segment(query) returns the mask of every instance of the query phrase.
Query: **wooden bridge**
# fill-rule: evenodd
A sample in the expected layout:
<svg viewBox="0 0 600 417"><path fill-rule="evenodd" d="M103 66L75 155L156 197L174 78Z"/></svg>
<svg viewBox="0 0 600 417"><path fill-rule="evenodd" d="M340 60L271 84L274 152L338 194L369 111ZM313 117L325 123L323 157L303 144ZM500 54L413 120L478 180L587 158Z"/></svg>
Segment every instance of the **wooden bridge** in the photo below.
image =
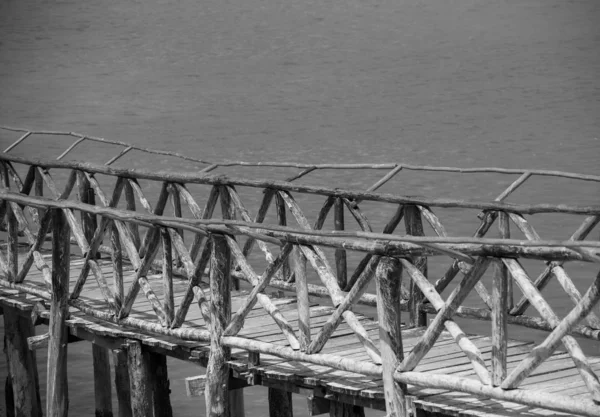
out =
<svg viewBox="0 0 600 417"><path fill-rule="evenodd" d="M573 261L597 265L600 261L600 241L586 239L600 220L600 205L591 206L506 203L507 197L533 177L550 176L600 182L598 176L549 171L527 171L491 168L466 169L389 164L320 165L277 163L211 162L73 133L41 132L2 128L22 135L0 155L0 217L4 228L0 250L0 301L4 314L9 375L6 394L9 415L42 416L35 349L48 348L46 416L68 415L67 344L83 340L92 342L96 416L113 416L111 388L114 373L119 416L171 416L166 355L206 368L206 373L187 380L188 395L205 395L207 416L244 416L243 388L254 385L267 386L271 416L291 416L291 394L306 396L310 415L362 416L365 407L383 410L390 416L600 415L600 357L585 355L579 339L600 340L600 320L593 310L600 298L600 275L591 278L583 295L568 276L566 266ZM493 201L468 201L404 196L376 191L406 170L517 175L517 179ZM387 170L384 176L365 192L299 184L296 180L322 169ZM196 172L172 173L116 168L111 165L131 151L166 155L199 164ZM528 219L541 212L581 216L580 226L565 240L542 240ZM10 153L24 141L42 140L50 134L76 138L56 160L30 160ZM472 236L450 237L434 212L443 207L472 211L477 226ZM239 165L301 169L285 181L219 175L210 171ZM122 149L104 165L67 161L70 151L89 142L103 142ZM541 293L551 279L557 281L572 309L560 318ZM367 204L394 206L383 232L376 232L361 207ZM508 338L508 325L547 331L547 338L538 344ZM457 317L489 322L491 337L470 334L461 327ZM304 195L323 203L312 225L299 202ZM427 276L431 259L448 259L448 268L441 276ZM262 198L254 216L245 206L243 196L256 189ZM526 261L543 263L544 272L533 280L522 264ZM484 237L496 222L499 228L499 238ZM48 333L36 335L34 325L48 323ZM475 294L482 307L467 306L466 299ZM159 190L154 205L147 189ZM332 211L333 223L328 229L326 219ZM424 236L426 224L436 235ZM511 238L511 227L523 238ZM373 280L376 293L366 292ZM527 315L530 306L540 314ZM345 221L348 214L357 222Z"/></svg>

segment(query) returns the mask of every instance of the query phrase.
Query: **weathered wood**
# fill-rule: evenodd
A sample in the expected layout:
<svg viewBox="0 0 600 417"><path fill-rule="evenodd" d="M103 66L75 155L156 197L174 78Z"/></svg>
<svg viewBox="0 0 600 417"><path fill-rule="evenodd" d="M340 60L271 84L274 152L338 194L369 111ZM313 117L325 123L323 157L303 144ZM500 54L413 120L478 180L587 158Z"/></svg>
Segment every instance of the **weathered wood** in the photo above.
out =
<svg viewBox="0 0 600 417"><path fill-rule="evenodd" d="M83 203L93 205L95 205L95 195L93 190L90 185L89 181L83 172L79 171L77 174L78 188L79 200ZM96 215L85 212L81 212L81 221L85 237L89 245L92 241L97 227L97 220Z"/></svg>
<svg viewBox="0 0 600 417"><path fill-rule="evenodd" d="M128 361L128 357L126 349L113 350L113 358L115 374L115 387L118 404L118 417L132 417L133 415L131 405L131 394Z"/></svg>
<svg viewBox="0 0 600 417"><path fill-rule="evenodd" d="M229 417L228 385L229 381L229 369L227 362L230 358L230 349L224 346L222 339L223 332L229 322L231 314L230 274L231 258L229 246L223 236L215 235L211 237L212 242L210 280L210 288L212 297L210 301L210 320L211 347L208 364L206 369L207 381L205 392L206 412L207 417Z"/></svg>
<svg viewBox="0 0 600 417"><path fill-rule="evenodd" d="M506 278L507 284L507 308L510 312L514 306L514 297L513 284L512 280L509 275L508 270L504 264L501 263L497 266L501 267L502 273ZM509 217L507 213L501 212L499 215L499 223L498 225L501 238L506 239L510 239L510 230Z"/></svg>
<svg viewBox="0 0 600 417"><path fill-rule="evenodd" d="M43 413L40 398L39 384L37 366L34 351L28 349L27 339L35 335L35 329L30 319L21 315L15 308L3 304L4 320L4 349L7 359L8 381L12 384L8 388L6 394L12 396L12 409L13 415L24 416L41 417ZM7 409L11 406L7 400Z"/></svg>
<svg viewBox="0 0 600 417"><path fill-rule="evenodd" d="M335 254L335 260L338 284L341 288L345 288L347 284L347 266L346 251L343 249L336 249ZM341 231L345 229L344 214L344 203L342 199L336 198L334 202L334 229L337 231Z"/></svg>
<svg viewBox="0 0 600 417"><path fill-rule="evenodd" d="M331 412L330 411L330 401L322 397L318 397L310 394L307 398L307 407L309 416L315 416Z"/></svg>
<svg viewBox="0 0 600 417"><path fill-rule="evenodd" d="M274 388L268 388L269 417L293 417L292 393L282 390Z"/></svg>
<svg viewBox="0 0 600 417"><path fill-rule="evenodd" d="M113 417L112 406L111 376L109 354L108 350L95 344L92 344L93 365L94 377L95 405L95 417Z"/></svg>
<svg viewBox="0 0 600 417"><path fill-rule="evenodd" d="M110 228L110 236L112 251L111 256L111 260L113 267L113 281L115 310L121 311L125 295L124 291L123 268L123 260L121 244L117 229L113 224Z"/></svg>
<svg viewBox="0 0 600 417"><path fill-rule="evenodd" d="M285 207L285 203L280 195L276 194L276 209L279 226L287 226L287 217ZM277 275L281 276L284 281L288 281L292 282L294 278L291 274L289 261L286 259L281 268L281 270L277 272Z"/></svg>
<svg viewBox="0 0 600 417"><path fill-rule="evenodd" d="M468 295L478 281L486 270L492 260L481 257L476 263L468 274L464 277L455 290L451 293L446 302L428 327L426 331L410 353L403 361L398 370L407 371L413 370L419 362L427 353L431 348L439 336L446 321L451 318L457 308Z"/></svg>
<svg viewBox="0 0 600 417"><path fill-rule="evenodd" d="M523 292L528 298L533 306L537 309L541 316L546 319L551 326L556 327L561 323L552 309L539 292L533 285L522 267L517 260L511 259L502 259L503 263L507 266L510 273ZM563 344L571 356L586 385L595 401L600 401L600 383L597 376L590 366L589 362L578 343L571 335L565 335L562 339ZM501 387L505 389L510 387L514 388L519 381L515 377L519 374L513 374L514 370L505 380Z"/></svg>
<svg viewBox="0 0 600 417"><path fill-rule="evenodd" d="M233 187L221 187L220 194L222 217L227 220L236 220L236 208L242 212L245 211L237 193ZM240 286L239 279L229 277L233 279L232 284L232 289L239 290ZM268 262L274 262L273 258L267 258ZM263 247L264 243L259 242L259 246ZM245 220L250 221L249 215Z"/></svg>
<svg viewBox="0 0 600 417"><path fill-rule="evenodd" d="M408 322L410 327L419 327L427 325L427 315L420 310L420 305L422 301L423 295L415 283L411 280L410 285L409 310L409 315ZM404 217L406 232L408 235L419 236L424 236L423 226L420 211L416 205L408 205L404 207ZM413 257L413 263L426 278L427 276L427 257Z"/></svg>
<svg viewBox="0 0 600 417"><path fill-rule="evenodd" d="M506 376L507 368L507 340L508 336L507 329L508 301L508 277L504 265L500 262L495 262L496 270L493 276L492 299L492 307L491 311L492 319L492 359L491 363L492 367L492 382L494 386L500 386Z"/></svg>
<svg viewBox="0 0 600 417"><path fill-rule="evenodd" d="M182 216L181 195L180 197L179 189L171 184L170 183L168 189L171 196L171 200L173 207L175 217L181 218ZM183 229L178 229L177 232L181 237L182 239L184 238Z"/></svg>
<svg viewBox="0 0 600 417"><path fill-rule="evenodd" d="M400 309L401 295L402 266L398 261L392 258L382 258L379 263L375 272L376 280L376 289L378 300L377 311L379 326L380 348L382 360L383 380L386 408L389 417L408 417L408 412L406 408L406 399L407 389L406 385L397 383L393 378L394 371L404 358L401 330L401 313Z"/></svg>
<svg viewBox="0 0 600 417"><path fill-rule="evenodd" d="M525 214L547 213L600 214L600 206L572 206L564 204L557 205L547 204L509 204L496 201L468 201L446 198L442 199L421 197L407 197L383 193L358 191L307 185L276 180L258 180L243 178L223 177L223 175L191 174L156 172L109 167L87 163L54 161L41 161L5 154L0 156L0 160L21 163L28 165L43 165L49 168L62 168L82 170L93 173L102 173L108 175L132 178L184 183L228 185L237 186L246 186L258 188L272 188L285 191L312 194L330 195L336 197L343 197L353 200L360 200L379 201L393 203L419 205L431 207L444 207L467 208L483 210L504 211ZM393 168L395 164L388 164L388 168ZM521 169L510 173L522 173ZM579 180L587 176L578 175ZM403 165L404 169L408 169L406 165Z"/></svg>
<svg viewBox="0 0 600 417"><path fill-rule="evenodd" d="M139 285L150 304L156 315L159 320L160 324L164 327L168 326L167 316L162 304L156 295L149 282L146 277L139 277L138 280Z"/></svg>
<svg viewBox="0 0 600 417"><path fill-rule="evenodd" d="M496 400L516 402L535 408L540 408L557 411L569 414L576 414L591 417L597 417L600 413L600 406L596 404L590 399L574 398L533 389L523 389L507 390L497 387L483 385L478 381L453 375L413 372L397 372L393 375L396 381L419 386L468 393L479 396L485 396Z"/></svg>
<svg viewBox="0 0 600 417"><path fill-rule="evenodd" d="M124 191L126 203L126 210L136 211L136 207L135 196L131 181L127 180L124 183ZM138 249L141 245L139 230L137 225L133 223L128 223L128 227L133 238L133 242Z"/></svg>
<svg viewBox="0 0 600 417"><path fill-rule="evenodd" d="M167 358L165 355L159 354L152 352L148 352L150 367L150 372L152 376L152 400L154 415L156 417L172 417L173 413L170 398L170 382L168 377Z"/></svg>
<svg viewBox="0 0 600 417"><path fill-rule="evenodd" d="M166 316L166 321L168 325L172 325L175 315L175 310L173 286L173 264L171 240L168 231L161 229L161 237L163 252L163 271L162 269L163 279L164 301L163 306Z"/></svg>
<svg viewBox="0 0 600 417"><path fill-rule="evenodd" d="M7 264L8 276L9 280L15 282L18 275L18 266L19 268L18 259L18 226L17 219L14 213L14 210L11 204L8 204L6 215L7 231L7 250L8 260Z"/></svg>
<svg viewBox="0 0 600 417"><path fill-rule="evenodd" d="M360 406L345 403L334 401L330 401L330 417L365 417L364 408Z"/></svg>
<svg viewBox="0 0 600 417"><path fill-rule="evenodd" d="M301 351L305 352L311 342L310 321L310 305L308 285L306 271L306 259L299 247L295 247L293 253L293 268L295 276L296 292L298 307L298 312L299 318L298 325L300 349Z"/></svg>
<svg viewBox="0 0 600 417"><path fill-rule="evenodd" d="M67 361L68 333L64 324L68 314L70 259L70 249L68 221L63 211L54 208L52 218L53 226L52 245L53 249L52 256L52 299L50 303L49 343L48 348L47 379L47 417L66 417L68 413L68 403Z"/></svg>
<svg viewBox="0 0 600 417"><path fill-rule="evenodd" d="M152 389L153 391L152 367L148 353L144 351L140 342L135 340L128 340L126 345L130 387L132 416L135 417L147 417L153 415L153 406Z"/></svg>

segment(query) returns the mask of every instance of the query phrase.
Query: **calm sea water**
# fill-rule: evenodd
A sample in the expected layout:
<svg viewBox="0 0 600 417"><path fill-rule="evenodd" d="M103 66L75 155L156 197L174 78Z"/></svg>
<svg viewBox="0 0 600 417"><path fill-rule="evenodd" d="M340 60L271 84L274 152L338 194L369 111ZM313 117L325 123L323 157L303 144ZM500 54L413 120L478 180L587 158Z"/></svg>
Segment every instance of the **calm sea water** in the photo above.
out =
<svg viewBox="0 0 600 417"><path fill-rule="evenodd" d="M398 162L435 165L555 169L600 175L600 78L599 2L592 1L539 0L509 1L457 0L435 1L312 0L280 2L271 0L139 1L106 0L101 2L0 0L0 124L42 129L75 131L214 160L232 159L313 162ZM487 199L495 198L515 177L439 175L404 173L382 190L406 194ZM599 204L599 185L547 178L532 181L509 201ZM93 413L90 347L83 343L69 346L72 416ZM203 415L203 400L185 398L183 378L198 372L174 361L170 368L176 416ZM366 188L384 173L327 171L304 179L307 183ZM544 238L566 239L581 219L558 216L540 216L532 222ZM153 169L199 169L191 164L175 165L172 159L129 154L120 166ZM57 156L70 142L61 137L22 145L13 152L31 156ZM470 235L476 226L475 213L439 211L451 235ZM117 152L107 147L81 147L73 154L77 159L104 162ZM246 397L251 415L266 415L266 393L259 388ZM569 270L579 288L584 288L594 273L593 268L575 265ZM283 178L294 171L275 170L236 170L235 174ZM389 214L379 206L364 205L370 219L379 229ZM553 285L545 293L560 313L567 309L562 292ZM17 137L0 132L0 145L4 147ZM297 416L305 415L303 398L297 398ZM443 270L443 265L432 265L432 275ZM306 200L307 212L318 203ZM531 264L533 276L543 267ZM0 366L2 381L6 371L4 360Z"/></svg>

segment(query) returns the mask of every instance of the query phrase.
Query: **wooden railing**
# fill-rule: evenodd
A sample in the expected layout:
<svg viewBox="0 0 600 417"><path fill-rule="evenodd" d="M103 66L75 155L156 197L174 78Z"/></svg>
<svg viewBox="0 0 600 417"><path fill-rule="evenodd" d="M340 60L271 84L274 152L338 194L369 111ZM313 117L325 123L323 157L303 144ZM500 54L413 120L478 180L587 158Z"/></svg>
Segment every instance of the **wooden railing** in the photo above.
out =
<svg viewBox="0 0 600 417"><path fill-rule="evenodd" d="M509 204L503 201L533 175L555 175L597 182L600 178L544 171L526 171L493 201L468 201L398 196L374 191L407 165L397 165L368 191L344 190L295 184L294 180L314 170L314 166L301 166L304 170L288 181L223 177L202 172L195 174L159 173L72 162L31 160L4 153L0 155L0 215L7 231L7 246L0 251L0 285L35 295L50 302L52 323L63 322L69 305L99 319L187 340L211 342L207 389L208 407L222 407L225 400L221 386L227 383L226 361L231 347L383 378L388 412L406 416L405 384L461 391L524 404L594 416L600 411L600 383L574 335L600 341L600 320L592 311L600 297L600 273L582 296L564 269L565 261L600 263L600 241L584 240L600 221L600 206ZM517 387L562 344L570 355L591 395L589 400L582 401ZM445 329L468 358L479 380L414 371ZM543 240L523 215L539 213L566 213L586 216L568 241ZM549 331L549 335L513 371L507 372L507 325L511 324ZM238 336L249 312L258 303L272 316L289 344L280 346ZM480 222L473 237L449 237L433 210L438 206L480 210ZM342 320L353 330L371 360L361 361L319 353ZM488 368L480 351L455 320L458 316L490 321L492 328L492 362ZM295 292L298 302L299 328L296 332L265 291L268 286ZM396 211L379 234L375 231L359 206L364 200L397 204ZM564 318L558 317L540 292L554 276L574 306ZM327 297L336 309L314 338L310 331L309 296ZM380 327L380 344L373 341L351 309L357 304L376 305ZM63 280L70 259L68 237L74 240L84 261L72 290ZM300 193L323 196L324 202L312 226L294 196ZM405 357L402 352L401 312L407 327L427 326L422 338ZM252 217L236 188L240 187L260 188L264 191L256 216ZM91 305L80 297L91 275L101 290L107 309ZM156 315L154 320L129 317L141 289ZM429 257L449 257L449 268L438 280L430 281L426 268ZM239 287L238 279L249 283L249 294L236 312L231 311L230 286ZM546 263L544 272L532 281L519 260L536 259ZM198 329L183 326L190 308L199 308L207 326ZM161 183L157 201L153 205L140 184L143 179ZM199 184L211 186L202 209L188 186ZM249 257L257 246L267 262L263 272L256 272ZM160 300L146 276L162 272L164 295ZM173 280L182 278L187 282L184 298L176 305L173 293ZM27 281L27 275L33 265L44 274L45 288ZM349 274L346 257L347 250L364 254L357 267ZM122 275L125 259L132 265L136 277L126 289ZM40 252L51 232L53 261L50 267ZM477 308L462 305L471 292L478 295L486 307ZM279 224L263 224L270 206L274 204ZM497 220L501 239L483 237ZM99 175L116 179L110 192L101 186ZM495 267L490 291L482 281L485 271ZM510 223L526 236L526 241L510 238ZM343 213L349 213L356 221L359 230L350 230ZM423 219L431 226L437 236L423 237ZM333 210L334 230L322 230L328 215ZM51 174L59 171L67 178L61 189ZM62 338L60 325L51 326L50 338ZM513 301L512 283L519 287L523 297ZM312 268L322 285L307 282ZM112 277L106 276L99 264L112 266ZM445 299L442 292L455 280L456 286ZM163 215L170 199L175 216ZM335 266L329 261L326 249L334 249ZM376 294L366 293L370 282L376 281ZM524 315L531 305L541 317ZM401 234L394 232L403 219L406 230ZM98 260L98 253L109 254L110 261ZM207 292L200 284L203 279L210 284ZM25 251L24 259L19 262L17 253ZM183 218L183 207L193 215Z"/></svg>

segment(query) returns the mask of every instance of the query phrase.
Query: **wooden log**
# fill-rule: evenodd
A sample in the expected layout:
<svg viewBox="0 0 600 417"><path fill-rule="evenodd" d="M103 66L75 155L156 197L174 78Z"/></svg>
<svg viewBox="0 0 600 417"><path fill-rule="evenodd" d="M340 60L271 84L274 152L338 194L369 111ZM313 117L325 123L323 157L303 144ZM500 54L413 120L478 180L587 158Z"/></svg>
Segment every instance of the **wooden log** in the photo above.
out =
<svg viewBox="0 0 600 417"><path fill-rule="evenodd" d="M287 219L284 200L276 193L276 207L278 222L279 226L287 226ZM286 259L283 264L280 271L276 272L284 281L288 281L292 282L294 278L291 274L290 265L289 261Z"/></svg>
<svg viewBox="0 0 600 417"><path fill-rule="evenodd" d="M277 307L272 302L267 295L257 292L256 299L272 318L279 327L293 349L299 349L299 342L293 329ZM232 255L242 272L253 286L257 286L259 283L259 279L243 255L234 239L229 236L224 236L229 246ZM273 261L272 265L276 263Z"/></svg>
<svg viewBox="0 0 600 417"><path fill-rule="evenodd" d="M230 349L224 345L222 340L223 332L230 319L231 311L230 274L231 259L230 248L223 236L213 235L212 239L210 283L211 296L210 305L211 320L210 324L211 346L208 364L206 369L207 381L205 392L206 410L207 417L229 417L228 389L229 377L229 369L227 362L230 358Z"/></svg>
<svg viewBox="0 0 600 417"><path fill-rule="evenodd" d="M274 190L265 189L263 198L257 214L254 220L254 223L262 223L267 214L272 201L276 193ZM248 256L251 252L254 246L256 239L250 236L245 243L242 251L244 256Z"/></svg>
<svg viewBox="0 0 600 417"><path fill-rule="evenodd" d="M167 361L167 357L164 355L152 352L148 352L150 367L150 373L152 377L152 402L154 414L155 417L172 417L173 413L170 398L170 382L168 376Z"/></svg>
<svg viewBox="0 0 600 417"><path fill-rule="evenodd" d="M163 269L162 271L163 279L164 301L163 306L166 316L166 321L169 326L172 324L175 316L175 310L173 286L173 264L171 240L168 231L161 229L161 237L163 252Z"/></svg>
<svg viewBox="0 0 600 417"><path fill-rule="evenodd" d="M76 171L72 169L65 189L61 194L58 190L54 181L46 169L39 167L38 171L49 189L53 197L57 200L63 200L67 198L75 183L76 177ZM77 220L70 209L65 208L63 211L71 230L83 255L89 251L89 246L85 238L83 230L80 223Z"/></svg>
<svg viewBox="0 0 600 417"><path fill-rule="evenodd" d="M392 258L382 258L377 266L376 274L376 289L378 301L377 311L379 326L380 348L382 360L383 380L386 410L389 416L402 417L408 417L408 412L406 408L406 400L407 388L405 384L397 383L393 378L394 371L404 358L401 330L401 313L400 309L401 295L402 266L398 261Z"/></svg>
<svg viewBox="0 0 600 417"><path fill-rule="evenodd" d="M310 305L308 284L306 272L306 259L299 247L294 247L293 258L294 273L296 278L295 282L298 307L298 314L299 318L298 323L299 338L300 350L304 352L306 351L311 342L310 311Z"/></svg>
<svg viewBox="0 0 600 417"><path fill-rule="evenodd" d="M233 187L221 187L220 194L221 208L223 219L230 220L235 220L236 216L236 208L240 209L244 212L243 206L239 197ZM240 290L240 285L238 278L232 278L233 290ZM266 248L263 242L259 242L259 246L262 248ZM267 256L267 260L272 263L274 260L271 256L270 260ZM250 221L249 215L245 220ZM268 248L265 252L268 253ZM237 203L234 202L234 198Z"/></svg>
<svg viewBox="0 0 600 417"><path fill-rule="evenodd" d="M138 341L132 340L128 340L126 344L130 386L132 417L145 417L153 415L153 401L152 394L153 386L151 373L152 369L149 356L142 348L142 344Z"/></svg>
<svg viewBox="0 0 600 417"><path fill-rule="evenodd" d="M124 182L124 191L126 203L126 210L136 211L136 207L135 196L133 188L129 179ZM141 243L140 236L138 226L133 223L128 223L128 227L133 238L133 241L136 247L140 249Z"/></svg>
<svg viewBox="0 0 600 417"><path fill-rule="evenodd" d="M365 417L364 408L360 406L340 402L336 401L330 401L330 417Z"/></svg>
<svg viewBox="0 0 600 417"><path fill-rule="evenodd" d="M552 269L552 274L556 277L558 281L572 301L576 303L580 302L581 298L581 294L567 274L562 266L554 266ZM585 319L586 319L591 327L596 329L600 329L600 320L596 314L590 311Z"/></svg>
<svg viewBox="0 0 600 417"><path fill-rule="evenodd" d="M485 383L490 383L491 380L482 355L478 348L473 344L467 336L453 320L447 319L444 323L444 327L446 328L462 351L467 355L478 377ZM413 281L427 298L435 309L435 313L439 313L446 305L441 297L434 287L427 279L412 263L405 259L400 259L400 261L406 271Z"/></svg>
<svg viewBox="0 0 600 417"><path fill-rule="evenodd" d="M269 417L293 417L292 393L287 391L282 390L275 388L268 388Z"/></svg>
<svg viewBox="0 0 600 417"><path fill-rule="evenodd" d="M223 332L224 335L235 335L240 331L244 323L245 318L249 312L254 306L258 300L259 293L263 292L268 285L271 279L287 260L288 256L292 251L293 247L289 242L282 249L280 254L273 263L270 263L262 277L255 281L256 283L238 310L233 316L229 324ZM234 244L233 239L227 243L230 245Z"/></svg>
<svg viewBox="0 0 600 417"><path fill-rule="evenodd" d="M106 302L115 313L117 312L115 304L114 297L103 274L102 270L95 260L89 260L91 270L95 278L101 293Z"/></svg>
<svg viewBox="0 0 600 417"><path fill-rule="evenodd" d="M133 415L131 405L131 394L127 351L124 349L113 350L113 358L115 373L115 387L118 404L118 417L132 417Z"/></svg>
<svg viewBox="0 0 600 417"><path fill-rule="evenodd" d="M503 211L525 214L547 213L600 214L600 206L573 206L565 204L510 204L497 201L467 201L455 199L443 199L420 197L409 197L383 193L328 188L288 182L284 181L226 177L222 175L167 173L109 167L94 164L74 162L52 161L39 161L5 154L0 156L0 160L21 163L28 165L44 165L48 168L62 168L82 170L92 173L99 173L130 178L186 183L221 185L244 186L259 188L272 188L289 192L297 192L311 194L330 195L336 197L343 197L353 200L361 200L380 201L401 204L408 204L432 207L445 207L466 208L482 210ZM577 175L579 179L594 177ZM516 170L510 173L522 173L522 170ZM385 167L393 168L395 164L389 164ZM403 165L403 169L408 169L407 165Z"/></svg>
<svg viewBox="0 0 600 417"><path fill-rule="evenodd" d="M427 315L420 310L420 306L423 296L418 287L412 280L410 284L409 309L409 314L408 323L410 327L421 327L427 325ZM424 236L423 226L420 212L417 206L413 205L408 205L404 207L404 218L406 231L407 235ZM423 276L427 277L427 257L414 257L412 262L419 270Z"/></svg>
<svg viewBox="0 0 600 417"><path fill-rule="evenodd" d="M89 181L83 172L79 171L77 174L78 188L78 197L81 202L86 204L95 205L95 197L94 192L90 185ZM85 238L89 245L92 241L97 227L97 220L96 215L85 212L81 212L81 221Z"/></svg>
<svg viewBox="0 0 600 417"><path fill-rule="evenodd" d="M506 277L506 281L507 293L507 306L509 312L514 306L514 299L513 282L509 275L508 270L504 264L502 263L497 265L501 267L501 271L502 275ZM500 237L504 239L510 239L510 230L509 217L507 213L500 212L499 215L499 227Z"/></svg>
<svg viewBox="0 0 600 417"><path fill-rule="evenodd" d="M447 300L425 332L408 356L403 361L398 370L403 372L413 370L419 362L427 353L431 348L439 336L446 321L451 318L457 308L468 295L473 288L475 284L481 277L491 262L489 258L482 258L478 259L472 270L467 274L457 287L450 295Z"/></svg>
<svg viewBox="0 0 600 417"><path fill-rule="evenodd" d="M175 217L181 218L182 216L181 196L177 187L173 186L173 184L169 184L168 190L171 195L171 200L173 207ZM183 229L178 229L177 232L181 237L184 240Z"/></svg>
<svg viewBox="0 0 600 417"><path fill-rule="evenodd" d="M374 275L380 259L380 256L373 256L360 278L356 282L354 286L339 305L328 320L323 326L320 332L308 348L307 353L317 353L323 348L341 321L342 318L366 290Z"/></svg>
<svg viewBox="0 0 600 417"><path fill-rule="evenodd" d="M108 350L96 344L92 344L93 365L94 375L95 405L95 417L113 417L112 406L111 376L109 354Z"/></svg>
<svg viewBox="0 0 600 417"><path fill-rule="evenodd" d="M555 313L539 292L533 285L521 265L515 259L502 259L503 263L507 266L514 280L518 284L522 291L529 299L531 303L538 311L543 318L546 319L551 326L556 327L559 325L559 320ZM591 393L592 397L595 401L600 401L600 383L597 376L591 367L587 359L577 341L571 335L567 335L562 338L563 344L573 360L588 389ZM514 388L517 381L516 375L513 370L505 380L501 387L505 389Z"/></svg>
<svg viewBox="0 0 600 417"><path fill-rule="evenodd" d="M110 236L112 251L111 256L111 260L113 267L113 271L114 301L116 310L120 311L122 308L125 295L124 291L123 268L123 262L122 249L117 229L113 224L110 228Z"/></svg>
<svg viewBox="0 0 600 417"><path fill-rule="evenodd" d="M439 374L415 372L396 372L394 378L399 382L430 388L462 392L479 396L483 396L497 400L513 402L531 407L557 411L569 414L574 414L591 417L597 417L600 413L600 406L596 404L590 399L568 397L560 394L545 392L541 390L527 389L504 390L498 387L486 386L475 380L444 374Z"/></svg>
<svg viewBox="0 0 600 417"><path fill-rule="evenodd" d="M163 327L167 327L167 316L162 304L156 295L146 277L138 277L139 286L140 286L156 315L160 323Z"/></svg>
<svg viewBox="0 0 600 417"><path fill-rule="evenodd" d="M599 385L598 378L587 364L587 360L572 337L566 335L573 327L587 315L600 299L600 272L584 296L561 322L547 306L545 313L540 312L552 325L556 326L544 341L533 349L529 356L522 361L506 378L501 387L507 389L515 388L545 360L550 357L562 341L578 367L595 401L600 402L600 393L596 389ZM515 265L508 268L521 277L516 281L520 283L522 277ZM533 294L529 292L530 287L525 285L524 293L533 298ZM537 303L544 305L543 301Z"/></svg>
<svg viewBox="0 0 600 417"><path fill-rule="evenodd" d="M18 276L18 269L19 265L18 260L18 223L13 208L10 203L7 208L6 217L7 227L8 231L7 235L7 252L8 258L7 267L9 280L14 282Z"/></svg>
<svg viewBox="0 0 600 417"><path fill-rule="evenodd" d="M67 362L68 333L65 323L68 313L70 258L70 249L68 221L63 211L55 209L53 211L52 260L52 298L50 304L49 336L47 376L47 417L67 417L69 400L68 399Z"/></svg>
<svg viewBox="0 0 600 417"><path fill-rule="evenodd" d="M347 266L346 251L343 249L336 249L335 254L335 260L337 276L337 281L340 288L345 288L347 284ZM344 216L344 203L342 199L336 198L334 204L334 229L337 231L341 231L345 229Z"/></svg>
<svg viewBox="0 0 600 417"><path fill-rule="evenodd" d="M508 277L501 262L495 262L496 266L496 270L493 276L492 299L492 308L491 310L492 320L492 384L499 387L506 376L507 368L507 343L508 339L507 326L508 304Z"/></svg>
<svg viewBox="0 0 600 417"><path fill-rule="evenodd" d="M38 269L40 269L44 275L45 281L50 281L50 271L48 266L44 260L35 255L39 254L39 250L45 241L46 235L50 227L52 217L48 211L41 219L39 228L34 239L34 242L30 242L31 246L24 259L20 271L15 280L18 283L23 282L33 263L35 262Z"/></svg>
<svg viewBox="0 0 600 417"><path fill-rule="evenodd" d="M5 336L4 341L5 345L4 350L6 354L10 386L6 393L12 397L12 415L42 417L42 408L40 398L39 383L35 352L28 349L27 339L35 335L35 329L30 319L19 314L17 309L4 304L4 330ZM7 405L7 412L10 405L8 400Z"/></svg>

